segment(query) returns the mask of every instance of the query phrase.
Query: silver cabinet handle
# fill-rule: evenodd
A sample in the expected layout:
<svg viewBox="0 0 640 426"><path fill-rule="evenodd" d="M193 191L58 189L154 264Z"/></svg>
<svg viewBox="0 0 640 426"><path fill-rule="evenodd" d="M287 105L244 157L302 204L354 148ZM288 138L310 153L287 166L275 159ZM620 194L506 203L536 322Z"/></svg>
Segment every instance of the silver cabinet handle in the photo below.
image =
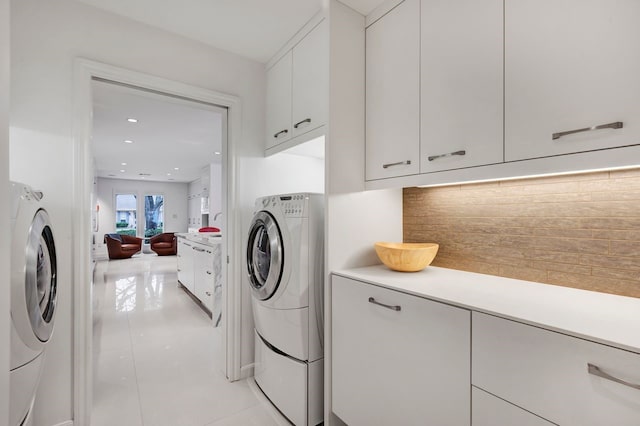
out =
<svg viewBox="0 0 640 426"><path fill-rule="evenodd" d="M287 129L283 129L285 130L282 130L274 134L274 138L279 138L281 135L289 133Z"/></svg>
<svg viewBox="0 0 640 426"><path fill-rule="evenodd" d="M181 268L180 270L178 267L177 272L181 272Z"/></svg>
<svg viewBox="0 0 640 426"><path fill-rule="evenodd" d="M614 122L590 127L573 130L556 133L552 133L552 139L555 140L567 135L583 132L598 130L603 129L618 129L623 128L623 122L617 121L619 122Z"/></svg>
<svg viewBox="0 0 640 426"><path fill-rule="evenodd" d="M395 166L402 165L411 165L411 161L409 160L405 160L407 161L404 161L392 163L383 164L382 166L384 169Z"/></svg>
<svg viewBox="0 0 640 426"><path fill-rule="evenodd" d="M205 272L209 275L212 275L212 272L208 271Z"/></svg>
<svg viewBox="0 0 640 426"><path fill-rule="evenodd" d="M466 151L464 150L461 150L453 152L450 153L437 155L431 156L428 157L428 161L432 161L438 159L453 156L462 156L466 155Z"/></svg>
<svg viewBox="0 0 640 426"><path fill-rule="evenodd" d="M183 244L189 247L191 247L191 245L187 243L185 243Z"/></svg>
<svg viewBox="0 0 640 426"><path fill-rule="evenodd" d="M208 292L205 292L207 296L212 296L212 293L207 291Z"/></svg>
<svg viewBox="0 0 640 426"><path fill-rule="evenodd" d="M640 390L640 384L636 384L628 382L610 375L603 371L597 366L588 362L588 373L620 384L636 389Z"/></svg>
<svg viewBox="0 0 640 426"><path fill-rule="evenodd" d="M205 252L205 249L204 249L197 247L193 247L193 250L195 250L199 252Z"/></svg>
<svg viewBox="0 0 640 426"><path fill-rule="evenodd" d="M293 125L295 126L292 126L296 129L300 127L302 124L307 123L311 123L311 118L307 118L303 120Z"/></svg>
<svg viewBox="0 0 640 426"><path fill-rule="evenodd" d="M207 250L205 251L209 254L213 253L209 250Z"/></svg>
<svg viewBox="0 0 640 426"><path fill-rule="evenodd" d="M397 305L389 305L376 301L375 298L371 297L369 297L368 301L373 304L375 304L392 310L397 311L401 311L401 306Z"/></svg>

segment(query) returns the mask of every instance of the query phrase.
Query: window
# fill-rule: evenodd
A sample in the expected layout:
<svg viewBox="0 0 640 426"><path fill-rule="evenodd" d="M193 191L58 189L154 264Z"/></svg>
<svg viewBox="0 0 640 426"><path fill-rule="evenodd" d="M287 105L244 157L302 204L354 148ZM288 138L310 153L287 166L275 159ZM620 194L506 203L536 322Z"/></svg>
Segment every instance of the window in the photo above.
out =
<svg viewBox="0 0 640 426"><path fill-rule="evenodd" d="M116 233L125 235L136 236L137 228L137 196L134 194L116 194Z"/></svg>
<svg viewBox="0 0 640 426"><path fill-rule="evenodd" d="M164 228L164 199L163 195L145 195L144 200L145 229L144 236L145 238L149 238L163 232Z"/></svg>

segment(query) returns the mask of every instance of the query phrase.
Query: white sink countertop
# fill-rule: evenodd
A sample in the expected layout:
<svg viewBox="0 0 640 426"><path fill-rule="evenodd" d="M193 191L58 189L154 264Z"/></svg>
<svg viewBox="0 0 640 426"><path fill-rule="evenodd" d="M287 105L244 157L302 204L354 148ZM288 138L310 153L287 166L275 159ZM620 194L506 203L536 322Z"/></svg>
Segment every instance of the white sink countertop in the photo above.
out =
<svg viewBox="0 0 640 426"><path fill-rule="evenodd" d="M570 335L640 353L640 299L533 282L429 266L422 271L411 273L395 272L382 265L334 271L334 274L483 313L491 314Z"/></svg>

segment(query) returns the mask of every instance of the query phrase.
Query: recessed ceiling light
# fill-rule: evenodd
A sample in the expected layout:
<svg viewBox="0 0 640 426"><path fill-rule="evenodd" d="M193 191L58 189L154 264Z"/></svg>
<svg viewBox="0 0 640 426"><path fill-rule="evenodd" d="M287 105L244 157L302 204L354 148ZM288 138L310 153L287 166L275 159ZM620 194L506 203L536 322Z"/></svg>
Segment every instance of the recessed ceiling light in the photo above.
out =
<svg viewBox="0 0 640 426"><path fill-rule="evenodd" d="M122 162L121 164L122 166L126 166L128 164L126 162Z"/></svg>
<svg viewBox="0 0 640 426"><path fill-rule="evenodd" d="M221 155L221 152L215 151L217 152L214 152L215 155Z"/></svg>
<svg viewBox="0 0 640 426"><path fill-rule="evenodd" d="M141 179L145 179L145 176L141 176Z"/></svg>
<svg viewBox="0 0 640 426"><path fill-rule="evenodd" d="M122 169L119 171L123 173L126 171L123 169Z"/></svg>
<svg viewBox="0 0 640 426"><path fill-rule="evenodd" d="M178 167L174 167L174 171L175 169L176 171L180 169Z"/></svg>
<svg viewBox="0 0 640 426"><path fill-rule="evenodd" d="M167 176L171 176L171 173L167 173Z"/></svg>
<svg viewBox="0 0 640 426"><path fill-rule="evenodd" d="M138 121L137 119L133 118L127 118L127 121L131 123L137 123Z"/></svg>
<svg viewBox="0 0 640 426"><path fill-rule="evenodd" d="M124 140L124 143L131 144L134 142L131 140Z"/></svg>

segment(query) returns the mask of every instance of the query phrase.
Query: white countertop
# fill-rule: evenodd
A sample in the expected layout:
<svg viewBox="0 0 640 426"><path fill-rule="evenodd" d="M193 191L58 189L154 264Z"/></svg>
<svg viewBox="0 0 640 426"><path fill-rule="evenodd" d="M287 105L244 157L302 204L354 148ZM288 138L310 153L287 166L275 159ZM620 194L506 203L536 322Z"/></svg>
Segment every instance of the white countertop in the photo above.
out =
<svg viewBox="0 0 640 426"><path fill-rule="evenodd" d="M566 334L640 353L640 299L557 286L430 266L421 272L405 273L392 271L382 264L369 267L335 271L334 274L480 312L491 314L556 331Z"/></svg>
<svg viewBox="0 0 640 426"><path fill-rule="evenodd" d="M180 238L185 238L192 241L208 245L220 244L222 241L222 234L219 232L206 232L190 233L175 233L176 236Z"/></svg>

